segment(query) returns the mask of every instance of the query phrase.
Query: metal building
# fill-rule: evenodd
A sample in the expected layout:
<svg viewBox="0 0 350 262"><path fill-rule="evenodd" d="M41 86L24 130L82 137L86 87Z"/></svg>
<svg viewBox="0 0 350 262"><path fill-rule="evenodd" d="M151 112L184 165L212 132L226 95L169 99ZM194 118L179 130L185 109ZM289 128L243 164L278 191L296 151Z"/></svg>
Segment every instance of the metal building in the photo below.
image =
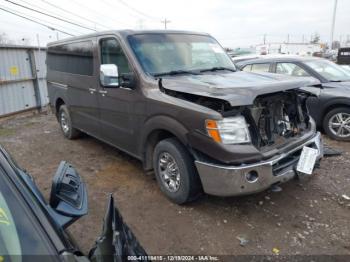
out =
<svg viewBox="0 0 350 262"><path fill-rule="evenodd" d="M46 48L40 49L36 47L15 46L5 45L0 45L0 117L30 109L40 109L49 103L46 82Z"/></svg>

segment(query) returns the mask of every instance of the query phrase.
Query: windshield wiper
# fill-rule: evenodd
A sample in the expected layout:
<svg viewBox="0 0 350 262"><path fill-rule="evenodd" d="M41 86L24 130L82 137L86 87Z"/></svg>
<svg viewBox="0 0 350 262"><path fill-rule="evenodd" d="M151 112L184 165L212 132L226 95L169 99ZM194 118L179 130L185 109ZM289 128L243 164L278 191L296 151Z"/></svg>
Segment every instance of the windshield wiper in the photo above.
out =
<svg viewBox="0 0 350 262"><path fill-rule="evenodd" d="M154 77L164 76L168 75L172 76L170 75L188 74L197 75L200 73L194 71L184 70L175 70L171 71L160 73L153 74Z"/></svg>
<svg viewBox="0 0 350 262"><path fill-rule="evenodd" d="M202 72L211 72L225 70L233 72L236 72L236 70L232 68L226 67L211 67L213 68L203 69L199 71Z"/></svg>

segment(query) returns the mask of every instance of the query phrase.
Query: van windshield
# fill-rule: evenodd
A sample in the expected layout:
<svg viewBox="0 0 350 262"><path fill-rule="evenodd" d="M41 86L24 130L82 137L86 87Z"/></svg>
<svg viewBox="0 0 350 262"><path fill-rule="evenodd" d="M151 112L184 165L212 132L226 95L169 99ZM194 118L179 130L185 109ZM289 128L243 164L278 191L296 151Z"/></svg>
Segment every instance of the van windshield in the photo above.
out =
<svg viewBox="0 0 350 262"><path fill-rule="evenodd" d="M166 34L140 34L129 36L128 41L132 49L143 69L147 73L154 76L176 71L179 72L187 72L206 71L212 69L226 69L231 71L235 71L235 66L223 48L219 45L217 41L210 36L172 33Z"/></svg>

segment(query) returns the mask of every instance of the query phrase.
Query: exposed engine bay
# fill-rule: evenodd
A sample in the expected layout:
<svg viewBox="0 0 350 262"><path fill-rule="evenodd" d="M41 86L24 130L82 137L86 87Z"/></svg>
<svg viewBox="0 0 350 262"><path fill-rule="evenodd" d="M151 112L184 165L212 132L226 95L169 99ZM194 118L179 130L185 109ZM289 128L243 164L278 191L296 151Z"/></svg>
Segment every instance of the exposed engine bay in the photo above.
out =
<svg viewBox="0 0 350 262"><path fill-rule="evenodd" d="M310 119L306 105L306 101L309 95L293 90L284 92L257 97L253 106L245 109L242 113L246 118L249 124L250 131L252 135L252 142L256 147L261 148L268 146L282 144L291 137L297 137L301 135L310 128L309 123Z"/></svg>
<svg viewBox="0 0 350 262"><path fill-rule="evenodd" d="M310 129L310 119L306 104L306 100L311 95L296 89L258 96L254 101L253 105L233 107L226 101L219 99L206 97L164 89L162 91L169 95L195 103L212 109L220 113L225 117L235 116L240 114L244 116L249 126L252 142L256 147L262 150L271 146L277 146L285 143L291 138L300 136Z"/></svg>

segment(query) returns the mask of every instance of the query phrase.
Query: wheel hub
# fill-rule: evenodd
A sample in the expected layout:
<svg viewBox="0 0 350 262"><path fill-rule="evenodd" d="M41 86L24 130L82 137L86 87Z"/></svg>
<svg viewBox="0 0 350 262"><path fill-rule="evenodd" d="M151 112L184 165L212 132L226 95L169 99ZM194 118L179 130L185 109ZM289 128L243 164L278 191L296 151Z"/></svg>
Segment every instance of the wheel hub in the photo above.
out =
<svg viewBox="0 0 350 262"><path fill-rule="evenodd" d="M175 160L173 156L169 153L168 152L165 152L161 153L159 158L158 167L160 175L161 180L164 185L170 192L177 192L180 186L180 174L178 165Z"/></svg>
<svg viewBox="0 0 350 262"><path fill-rule="evenodd" d="M69 126L67 117L65 113L66 112L62 112L60 116L60 121L63 132L65 133L69 132Z"/></svg>
<svg viewBox="0 0 350 262"><path fill-rule="evenodd" d="M332 133L337 136L342 138L346 138L350 137L350 114L346 113L337 113L330 118L329 123L329 128Z"/></svg>

